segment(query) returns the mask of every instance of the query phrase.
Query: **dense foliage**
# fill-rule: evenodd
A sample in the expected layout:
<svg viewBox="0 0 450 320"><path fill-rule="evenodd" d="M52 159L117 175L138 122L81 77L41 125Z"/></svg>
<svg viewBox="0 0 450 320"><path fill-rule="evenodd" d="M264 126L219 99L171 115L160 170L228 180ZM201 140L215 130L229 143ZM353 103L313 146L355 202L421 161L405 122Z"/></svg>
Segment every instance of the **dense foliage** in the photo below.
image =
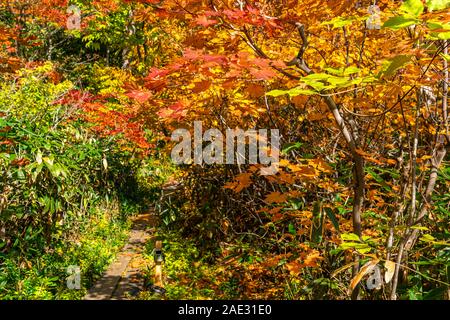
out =
<svg viewBox="0 0 450 320"><path fill-rule="evenodd" d="M450 4L447 0L364 1L270 0L250 1L148 0L44 1L0 1L0 165L2 174L0 188L0 269L8 270L0 288L7 297L29 297L21 290L23 275L15 275L14 267L86 233L97 213L115 202L118 216L106 218L114 229L117 218L126 219L127 213L154 204L161 217L160 231L168 251L168 297L328 299L442 299L450 297L450 168L448 158L450 142L448 108ZM171 133L178 128L192 130L195 120L202 120L204 128L230 129L278 128L281 136L281 157L277 175L260 176L259 165L185 164L177 167L171 179L178 188L170 194L157 188L172 168L165 163L172 149ZM379 281L372 288L368 284L378 275Z"/></svg>

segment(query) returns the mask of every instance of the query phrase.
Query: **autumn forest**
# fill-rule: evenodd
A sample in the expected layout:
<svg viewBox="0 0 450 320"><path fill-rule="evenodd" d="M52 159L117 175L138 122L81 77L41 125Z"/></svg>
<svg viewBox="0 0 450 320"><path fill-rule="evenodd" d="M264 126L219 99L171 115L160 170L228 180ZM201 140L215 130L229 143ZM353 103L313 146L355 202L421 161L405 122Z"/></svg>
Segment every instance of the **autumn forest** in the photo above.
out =
<svg viewBox="0 0 450 320"><path fill-rule="evenodd" d="M275 300L450 300L450 109L449 102L450 0L0 0L0 300L81 300L85 299L167 300L242 299ZM108 279L116 282L109 288Z"/></svg>

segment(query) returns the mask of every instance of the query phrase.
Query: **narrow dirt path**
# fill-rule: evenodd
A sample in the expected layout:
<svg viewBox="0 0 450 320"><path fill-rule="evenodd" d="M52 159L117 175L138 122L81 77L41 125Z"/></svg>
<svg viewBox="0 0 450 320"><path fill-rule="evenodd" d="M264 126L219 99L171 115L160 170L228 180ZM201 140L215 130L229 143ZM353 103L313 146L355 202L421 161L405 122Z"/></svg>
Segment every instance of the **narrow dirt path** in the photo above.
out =
<svg viewBox="0 0 450 320"><path fill-rule="evenodd" d="M142 254L146 243L151 237L157 224L156 217L152 211L147 213L138 215L134 217L127 244L123 248L116 258L115 262L112 263L104 274L102 278L97 281L84 298L84 300L126 300L133 296L137 295L143 288L144 284L144 280L141 276L140 269L143 259Z"/></svg>

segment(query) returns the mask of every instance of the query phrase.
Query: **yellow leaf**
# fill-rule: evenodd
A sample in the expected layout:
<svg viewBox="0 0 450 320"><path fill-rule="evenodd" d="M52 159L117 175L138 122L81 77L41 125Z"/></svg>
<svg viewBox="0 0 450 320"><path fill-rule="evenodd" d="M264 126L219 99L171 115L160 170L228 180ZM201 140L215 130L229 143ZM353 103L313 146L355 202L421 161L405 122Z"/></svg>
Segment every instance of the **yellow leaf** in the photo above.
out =
<svg viewBox="0 0 450 320"><path fill-rule="evenodd" d="M317 263L318 261L323 259L318 251L315 250L308 254L304 261L304 265L308 267L317 267L318 265Z"/></svg>
<svg viewBox="0 0 450 320"><path fill-rule="evenodd" d="M279 162L279 166L282 167L288 167L290 164L289 160L283 159L282 158Z"/></svg>
<svg viewBox="0 0 450 320"><path fill-rule="evenodd" d="M298 263L300 262L296 260L285 264L286 267L292 275L297 275L299 274L302 267L301 263Z"/></svg>
<svg viewBox="0 0 450 320"><path fill-rule="evenodd" d="M384 274L385 283L389 283L391 280L394 274L395 268L395 262L387 260L386 261L384 265L386 269L385 276Z"/></svg>

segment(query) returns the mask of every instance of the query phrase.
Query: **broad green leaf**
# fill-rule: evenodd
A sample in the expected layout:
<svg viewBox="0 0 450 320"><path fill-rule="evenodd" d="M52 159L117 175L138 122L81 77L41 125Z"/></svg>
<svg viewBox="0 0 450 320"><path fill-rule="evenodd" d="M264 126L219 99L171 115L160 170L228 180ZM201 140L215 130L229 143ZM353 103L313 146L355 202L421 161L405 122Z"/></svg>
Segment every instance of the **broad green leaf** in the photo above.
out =
<svg viewBox="0 0 450 320"><path fill-rule="evenodd" d="M404 12L414 16L417 17L424 11L424 6L421 0L405 0L402 5L401 4L400 10Z"/></svg>
<svg viewBox="0 0 450 320"><path fill-rule="evenodd" d="M355 21L365 21L369 17L367 14L366 16L362 16L356 17L357 16L343 17L336 17L331 20L327 21L321 23L321 25L333 25L333 29L336 28L340 28L349 25Z"/></svg>
<svg viewBox="0 0 450 320"><path fill-rule="evenodd" d="M359 236L353 233L343 233L345 234L341 234L341 236L342 240L347 241L360 241L360 240Z"/></svg>
<svg viewBox="0 0 450 320"><path fill-rule="evenodd" d="M414 18L410 18L402 16L396 16L390 18L384 23L382 27L384 28L388 28L396 30L398 29L405 28L417 23L417 20Z"/></svg>
<svg viewBox="0 0 450 320"><path fill-rule="evenodd" d="M431 30L438 29L442 29L443 27L442 23L439 21L429 20L431 21L427 21L427 25Z"/></svg>
<svg viewBox="0 0 450 320"><path fill-rule="evenodd" d="M432 20L427 22L427 25L430 30L435 31L427 35L428 40L429 39L436 40L446 40L450 38L450 23L443 23L439 21Z"/></svg>
<svg viewBox="0 0 450 320"><path fill-rule="evenodd" d="M449 30L450 32L450 23L444 23L441 21L434 20L430 20L428 21L427 22L427 26L432 30L438 29Z"/></svg>
<svg viewBox="0 0 450 320"><path fill-rule="evenodd" d="M333 29L336 28L341 28L351 24L351 23L356 20L352 17L348 18L338 17L337 17L333 19L332 20L323 22L322 25L333 25Z"/></svg>
<svg viewBox="0 0 450 320"><path fill-rule="evenodd" d="M446 40L450 39L450 31L446 31L444 32L434 33L428 34L426 38L432 40Z"/></svg>
<svg viewBox="0 0 450 320"><path fill-rule="evenodd" d="M295 87L295 88L288 90L287 93L290 97L301 95L311 95L316 94L316 92L311 90L300 88L302 87Z"/></svg>
<svg viewBox="0 0 450 320"><path fill-rule="evenodd" d="M361 69L358 69L360 68L353 66L351 66L346 68L345 67L343 75L345 76L357 73L361 71Z"/></svg>
<svg viewBox="0 0 450 320"><path fill-rule="evenodd" d="M441 10L450 7L450 1L448 0L427 0L427 6L430 11L437 10Z"/></svg>
<svg viewBox="0 0 450 320"><path fill-rule="evenodd" d="M380 72L379 77L384 76L392 76L399 69L403 67L407 64L411 62L411 56L409 55L399 55L392 59L384 62L383 65L383 70Z"/></svg>
<svg viewBox="0 0 450 320"><path fill-rule="evenodd" d="M287 90L283 90L275 89L277 90L272 90L266 93L267 96L271 96L276 97L281 96L287 94Z"/></svg>
<svg viewBox="0 0 450 320"><path fill-rule="evenodd" d="M372 248L371 248L367 245L361 248L355 247L355 248L358 252L362 254L366 254L370 252L371 252Z"/></svg>
<svg viewBox="0 0 450 320"><path fill-rule="evenodd" d="M431 235L429 234L425 234L419 239L425 242L435 242L436 239Z"/></svg>
<svg viewBox="0 0 450 320"><path fill-rule="evenodd" d="M311 74L307 76L302 78L302 81L306 84L313 88L317 91L321 91L329 88L324 84L324 80L325 81L332 77L333 76L325 73L317 73L315 74Z"/></svg>
<svg viewBox="0 0 450 320"><path fill-rule="evenodd" d="M441 33L437 33L436 37L441 40L446 40L450 39L450 32L439 32Z"/></svg>
<svg viewBox="0 0 450 320"><path fill-rule="evenodd" d="M302 80L306 82L306 81L315 80L326 80L331 77L331 75L324 73L314 73L312 74L311 74L302 78Z"/></svg>
<svg viewBox="0 0 450 320"><path fill-rule="evenodd" d="M272 90L266 93L267 96L271 96L276 97L281 96L287 94L291 97L293 96L304 95L310 95L315 94L317 93L311 90L305 89L304 89L300 87L296 87L288 90L283 90L275 89L277 90Z"/></svg>
<svg viewBox="0 0 450 320"><path fill-rule="evenodd" d="M351 85L352 85L353 82L352 79L345 77L330 77L327 81L330 83L331 87L345 87Z"/></svg>
<svg viewBox="0 0 450 320"><path fill-rule="evenodd" d="M305 81L306 84L310 86L318 92L319 92L325 89L329 89L328 88L323 82L317 81Z"/></svg>

